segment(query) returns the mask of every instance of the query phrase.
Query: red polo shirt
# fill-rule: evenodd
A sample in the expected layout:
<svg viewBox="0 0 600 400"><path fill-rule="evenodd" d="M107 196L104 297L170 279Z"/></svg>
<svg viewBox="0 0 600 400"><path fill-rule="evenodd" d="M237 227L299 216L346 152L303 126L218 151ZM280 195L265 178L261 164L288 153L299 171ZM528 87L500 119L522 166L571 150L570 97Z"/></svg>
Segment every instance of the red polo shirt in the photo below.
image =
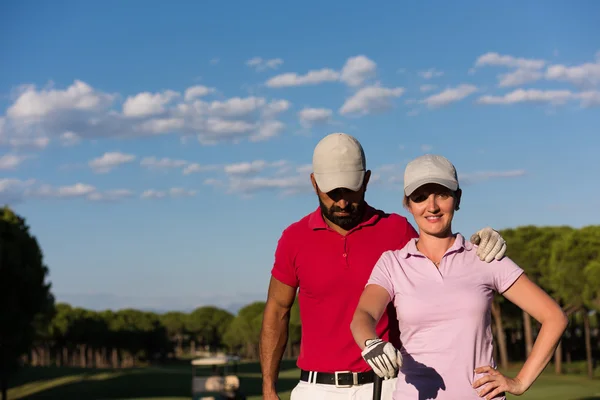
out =
<svg viewBox="0 0 600 400"><path fill-rule="evenodd" d="M297 365L304 370L324 372L347 371L361 372L372 370L362 358L360 349L352 337L350 326L355 309L373 268L384 251L402 249L411 238L418 237L417 233L404 217L397 214L388 214L368 206L363 221L344 236L329 228L318 209L286 228L278 241L272 273L274 278L289 286L299 289L298 297L302 327L301 347ZM394 308L390 305L377 325L378 336L399 346L399 335Z"/></svg>

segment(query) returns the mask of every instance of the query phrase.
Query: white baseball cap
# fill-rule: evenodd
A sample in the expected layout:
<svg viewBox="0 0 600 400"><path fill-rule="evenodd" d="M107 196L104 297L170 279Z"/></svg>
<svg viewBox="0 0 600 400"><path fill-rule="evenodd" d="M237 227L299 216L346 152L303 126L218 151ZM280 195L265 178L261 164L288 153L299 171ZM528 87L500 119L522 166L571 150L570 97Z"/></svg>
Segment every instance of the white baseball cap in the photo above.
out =
<svg viewBox="0 0 600 400"><path fill-rule="evenodd" d="M346 188L354 191L358 191L362 185L366 170L366 160L362 146L356 138L344 133L332 133L320 140L314 150L313 157L313 171L314 177L320 190L326 193L337 188Z"/></svg>
<svg viewBox="0 0 600 400"><path fill-rule="evenodd" d="M429 183L435 183L443 186L453 191L457 190L459 186L456 169L452 163L442 156L429 154L426 154L415 159L407 164L404 175L404 191L406 196L409 196L419 187Z"/></svg>

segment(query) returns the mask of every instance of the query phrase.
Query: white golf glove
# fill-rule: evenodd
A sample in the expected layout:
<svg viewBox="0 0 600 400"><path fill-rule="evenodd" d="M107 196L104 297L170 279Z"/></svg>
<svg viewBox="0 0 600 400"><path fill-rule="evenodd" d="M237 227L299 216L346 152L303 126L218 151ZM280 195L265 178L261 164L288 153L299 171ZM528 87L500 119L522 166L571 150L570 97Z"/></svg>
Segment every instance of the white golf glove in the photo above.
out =
<svg viewBox="0 0 600 400"><path fill-rule="evenodd" d="M476 253L480 259L490 263L494 259L499 260L504 256L507 247L505 241L500 234L500 233L487 226L471 236L470 241L474 244L479 246Z"/></svg>
<svg viewBox="0 0 600 400"><path fill-rule="evenodd" d="M398 350L390 343L377 338L378 339L370 339L365 342L366 346L361 353L362 357L370 366L375 373L381 378L388 379L395 377L397 371L402 365L402 357L400 351Z"/></svg>

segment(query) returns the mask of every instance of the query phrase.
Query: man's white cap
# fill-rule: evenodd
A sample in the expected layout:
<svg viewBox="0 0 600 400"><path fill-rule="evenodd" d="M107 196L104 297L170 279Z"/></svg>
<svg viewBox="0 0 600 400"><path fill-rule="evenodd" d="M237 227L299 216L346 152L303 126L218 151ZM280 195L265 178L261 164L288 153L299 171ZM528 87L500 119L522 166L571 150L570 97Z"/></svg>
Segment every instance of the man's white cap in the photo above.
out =
<svg viewBox="0 0 600 400"><path fill-rule="evenodd" d="M435 183L443 186L453 191L457 190L459 186L456 169L452 163L442 156L427 154L410 161L406 167L404 175L404 191L406 196L409 196L419 187L429 183Z"/></svg>
<svg viewBox="0 0 600 400"><path fill-rule="evenodd" d="M358 140L352 136L342 133L332 133L320 140L314 150L313 157L313 171L314 177L320 190L325 193L338 188L346 188L356 192L361 188L366 170L366 161L363 149Z"/></svg>

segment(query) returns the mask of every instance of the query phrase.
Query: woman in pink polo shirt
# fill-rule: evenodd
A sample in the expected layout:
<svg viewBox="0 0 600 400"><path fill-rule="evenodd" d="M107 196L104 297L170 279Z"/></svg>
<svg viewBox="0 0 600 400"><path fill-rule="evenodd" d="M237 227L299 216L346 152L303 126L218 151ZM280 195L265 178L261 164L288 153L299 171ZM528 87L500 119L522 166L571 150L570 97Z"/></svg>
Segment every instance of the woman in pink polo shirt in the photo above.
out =
<svg viewBox="0 0 600 400"><path fill-rule="evenodd" d="M549 362L567 324L566 317L557 303L529 279L515 263L507 258L487 264L477 257L477 248L458 233L453 233L451 226L454 214L459 208L461 192L454 166L444 156L426 155L414 160L407 165L404 178L404 205L413 216L419 229L419 237L408 242L404 249L384 252L376 265L360 299L350 328L364 358L378 375L390 379L398 369L398 381L392 398L399 400L422 399L505 399L504 393L520 395L529 388ZM493 342L490 307L496 291L534 317L542 326L531 353L516 377L507 377L497 371L493 354ZM376 336L375 325L391 300L396 308L403 347L399 350Z"/></svg>

